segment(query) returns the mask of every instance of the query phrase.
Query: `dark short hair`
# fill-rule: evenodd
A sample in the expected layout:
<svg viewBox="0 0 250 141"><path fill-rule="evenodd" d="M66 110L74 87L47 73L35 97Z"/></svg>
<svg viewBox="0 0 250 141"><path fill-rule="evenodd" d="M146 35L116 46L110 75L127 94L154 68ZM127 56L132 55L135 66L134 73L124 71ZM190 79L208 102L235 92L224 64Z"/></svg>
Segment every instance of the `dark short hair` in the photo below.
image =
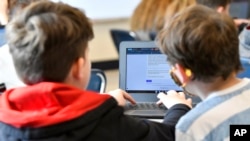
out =
<svg viewBox="0 0 250 141"><path fill-rule="evenodd" d="M220 14L213 10L204 6L198 5L196 6L192 6L188 8L171 19L169 23L167 24L165 29L160 32L157 38L159 45L161 49L167 56L169 62L173 65L177 63L181 64L184 67L191 70L194 75L194 79L205 81L209 81L213 80L213 78L221 76L225 79L233 72L239 72L242 68L239 57L238 40L238 35L237 30L233 21L228 15Z"/></svg>
<svg viewBox="0 0 250 141"><path fill-rule="evenodd" d="M27 84L35 84L43 81L58 82L64 81L69 72L72 65L79 57L84 57L87 46L89 40L93 38L93 32L91 23L84 13L80 10L60 2L56 3L48 1L39 1L31 4L24 9L21 14L13 18L7 26L7 31L8 42L16 70L20 78Z"/></svg>
<svg viewBox="0 0 250 141"><path fill-rule="evenodd" d="M199 4L207 6L214 9L220 6L221 6L225 7L231 3L231 0L196 0L197 4Z"/></svg>

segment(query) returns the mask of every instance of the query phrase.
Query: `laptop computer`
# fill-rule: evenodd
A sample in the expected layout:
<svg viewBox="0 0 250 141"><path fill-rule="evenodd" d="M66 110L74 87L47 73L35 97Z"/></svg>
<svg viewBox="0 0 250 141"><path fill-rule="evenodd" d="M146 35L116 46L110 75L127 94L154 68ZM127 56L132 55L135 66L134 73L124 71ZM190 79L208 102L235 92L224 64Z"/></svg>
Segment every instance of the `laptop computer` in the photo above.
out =
<svg viewBox="0 0 250 141"><path fill-rule="evenodd" d="M176 85L169 74L170 66L166 59L166 55L162 54L158 47L156 46L155 42L151 41L125 41L120 44L119 61L119 87L129 93L135 99L137 103L150 103L150 105L154 105L158 101L157 94L160 92L166 92L172 90L181 91L182 89ZM163 104L162 106L154 108L148 107L144 109L132 108L128 108L130 109L125 108L125 114L126 114L138 117L151 118L157 119L158 118L163 118L167 110Z"/></svg>

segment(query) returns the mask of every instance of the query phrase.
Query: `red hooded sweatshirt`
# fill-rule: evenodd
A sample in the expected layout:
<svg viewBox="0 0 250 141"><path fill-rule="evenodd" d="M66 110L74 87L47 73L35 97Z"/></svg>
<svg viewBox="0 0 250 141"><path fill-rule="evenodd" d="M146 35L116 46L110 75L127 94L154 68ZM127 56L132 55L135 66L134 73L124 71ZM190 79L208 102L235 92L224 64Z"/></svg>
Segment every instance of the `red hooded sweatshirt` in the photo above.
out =
<svg viewBox="0 0 250 141"><path fill-rule="evenodd" d="M104 94L99 94L94 92L86 91L64 84L47 82L44 82L30 86L13 89L11 89L3 93L0 97L0 121L17 127L41 127L55 124L74 119L96 108L100 105L105 101L111 97L111 96Z"/></svg>

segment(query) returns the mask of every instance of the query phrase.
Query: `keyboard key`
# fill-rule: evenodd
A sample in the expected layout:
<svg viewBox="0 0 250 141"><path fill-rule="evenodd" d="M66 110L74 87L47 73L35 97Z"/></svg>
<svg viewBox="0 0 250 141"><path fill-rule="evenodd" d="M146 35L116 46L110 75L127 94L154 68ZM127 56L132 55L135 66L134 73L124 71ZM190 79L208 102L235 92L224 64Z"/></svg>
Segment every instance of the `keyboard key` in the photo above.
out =
<svg viewBox="0 0 250 141"><path fill-rule="evenodd" d="M138 103L135 105L133 105L129 103L127 103L125 107L125 110L133 109L134 110L166 110L167 108L162 104L163 105L158 105L155 103Z"/></svg>

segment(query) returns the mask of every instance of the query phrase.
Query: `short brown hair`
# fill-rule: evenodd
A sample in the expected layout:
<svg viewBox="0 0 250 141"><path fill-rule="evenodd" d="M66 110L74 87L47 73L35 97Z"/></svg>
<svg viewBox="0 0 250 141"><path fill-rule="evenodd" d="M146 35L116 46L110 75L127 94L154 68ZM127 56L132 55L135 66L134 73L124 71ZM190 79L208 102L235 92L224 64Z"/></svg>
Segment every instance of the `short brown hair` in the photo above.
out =
<svg viewBox="0 0 250 141"><path fill-rule="evenodd" d="M228 15L220 14L213 10L204 6L198 5L196 6L191 6L175 16L169 23L166 27L159 35L157 40L161 49L167 56L169 62L173 65L177 63L181 64L184 67L191 70L194 75L194 79L205 81L211 81L213 78L221 76L225 79L233 72L237 72L242 69L239 57L238 40L238 35L237 30L232 19Z"/></svg>
<svg viewBox="0 0 250 141"><path fill-rule="evenodd" d="M8 42L13 59L15 67L20 78L27 84L35 84L42 81L61 82L66 78L73 63L80 57L84 57L85 52L89 40L93 38L93 33L92 26L88 19L83 12L66 4L47 1L39 1L31 4L24 9L21 14L13 18L7 26L7 32Z"/></svg>
<svg viewBox="0 0 250 141"><path fill-rule="evenodd" d="M199 4L207 6L214 9L218 8L220 6L225 7L231 3L231 0L196 0L197 2L197 4Z"/></svg>

